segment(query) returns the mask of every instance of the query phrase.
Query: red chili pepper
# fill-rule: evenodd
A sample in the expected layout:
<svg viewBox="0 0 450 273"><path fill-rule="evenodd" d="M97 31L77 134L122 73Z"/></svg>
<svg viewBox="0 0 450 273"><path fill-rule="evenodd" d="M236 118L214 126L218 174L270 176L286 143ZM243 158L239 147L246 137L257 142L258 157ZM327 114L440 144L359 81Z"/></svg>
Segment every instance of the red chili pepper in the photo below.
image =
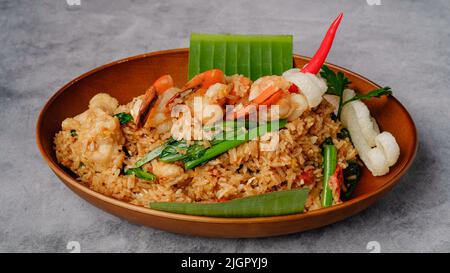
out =
<svg viewBox="0 0 450 273"><path fill-rule="evenodd" d="M291 84L288 90L290 93L299 93L299 89L295 84Z"/></svg>
<svg viewBox="0 0 450 273"><path fill-rule="evenodd" d="M309 171L303 171L298 177L299 180L303 180L305 185L308 185L313 183L314 181L313 171L311 170L307 170Z"/></svg>
<svg viewBox="0 0 450 273"><path fill-rule="evenodd" d="M338 165L334 173L330 178L329 183L329 185L333 193L333 198L334 196L335 200L340 200L341 188L342 185L344 180L343 171L342 167Z"/></svg>
<svg viewBox="0 0 450 273"><path fill-rule="evenodd" d="M300 72L306 73L317 74L320 70L325 61L326 58L333 43L334 38L339 25L343 17L343 13L340 14L335 20L330 27L321 44L319 48L313 57L310 61Z"/></svg>
<svg viewBox="0 0 450 273"><path fill-rule="evenodd" d="M218 200L219 203L224 202L226 202L230 200L230 198L228 197L223 197L219 199Z"/></svg>

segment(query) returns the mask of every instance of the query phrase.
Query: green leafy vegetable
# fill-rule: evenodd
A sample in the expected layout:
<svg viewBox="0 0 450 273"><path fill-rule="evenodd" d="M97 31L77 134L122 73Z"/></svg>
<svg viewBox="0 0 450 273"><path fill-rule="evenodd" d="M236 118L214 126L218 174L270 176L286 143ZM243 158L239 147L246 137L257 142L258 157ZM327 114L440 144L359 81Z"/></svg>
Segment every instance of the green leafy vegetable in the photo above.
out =
<svg viewBox="0 0 450 273"><path fill-rule="evenodd" d="M237 136L235 140L225 140L207 149L202 156L194 160L189 161L185 163L185 169L191 169L208 161L226 152L231 149L236 147L246 142L264 134L282 128L287 124L287 120L280 120L278 121L273 121L263 124L251 129L247 132L244 133Z"/></svg>
<svg viewBox="0 0 450 273"><path fill-rule="evenodd" d="M324 145L323 166L323 176L322 199L322 207L326 208L332 205L333 198L331 190L329 186L329 180L333 175L336 169L337 163L337 148L333 145Z"/></svg>
<svg viewBox="0 0 450 273"><path fill-rule="evenodd" d="M72 129L71 131L70 129L70 134L72 137L76 137L77 135L77 134L76 130Z"/></svg>
<svg viewBox="0 0 450 273"><path fill-rule="evenodd" d="M189 147L185 141L175 141L175 142L171 144L167 143L164 148L161 152L159 156L161 161L166 162L173 162L181 160L185 158L186 156L187 151L188 147Z"/></svg>
<svg viewBox="0 0 450 273"><path fill-rule="evenodd" d="M333 142L331 137L327 137L322 144L323 148L322 146L323 149L325 145L333 145Z"/></svg>
<svg viewBox="0 0 450 273"><path fill-rule="evenodd" d="M247 128L247 129L256 127L258 124L257 122L253 122L246 120L228 120L224 121L220 121L213 124L204 126L203 129L206 133L210 131L214 132L218 131L219 132L232 131L236 131L242 128Z"/></svg>
<svg viewBox="0 0 450 273"><path fill-rule="evenodd" d="M364 94L358 94L343 103L342 106L352 101L359 100L365 100L370 99L374 97L376 97L378 98L384 95L391 95L392 93L392 91L390 87L385 87L378 89L368 92L370 93Z"/></svg>
<svg viewBox="0 0 450 273"><path fill-rule="evenodd" d="M182 160L186 162L194 160L200 158L205 152L209 147L205 145L203 141L196 141L189 146L185 140L178 141L171 139L165 143L166 144L165 148L161 151L160 155L160 160L168 163ZM234 139L241 132L245 132L246 122L228 121L224 121L210 126L206 126L202 129L206 132L210 131L218 133L213 136L213 139L209 142L211 147L223 141L226 137ZM227 133L231 131L233 133Z"/></svg>
<svg viewBox="0 0 450 273"><path fill-rule="evenodd" d="M168 163L182 160L187 161L196 159L202 156L205 151L208 147L204 147L203 142L198 141L193 144L188 146L185 140L181 141L174 141L166 146L160 155L160 160L163 162L168 162Z"/></svg>
<svg viewBox="0 0 450 273"><path fill-rule="evenodd" d="M348 164L347 168L343 169L344 183L341 192L341 197L342 201L344 201L349 200L361 177L361 168L357 162L353 161L349 161Z"/></svg>
<svg viewBox="0 0 450 273"><path fill-rule="evenodd" d="M287 120L279 120L263 124L256 128L257 123L241 121L226 121L204 128L205 131L219 131L210 142L210 147L205 146L202 141L195 142L191 145L187 145L185 140L178 141L170 138L166 143L149 152L142 158L135 163L136 168L140 167L154 159L160 157L161 162L168 162L185 161L185 169L190 169L207 161L235 147L267 132L281 128L285 126Z"/></svg>
<svg viewBox="0 0 450 273"><path fill-rule="evenodd" d="M358 94L352 98L344 102L343 99L343 95L344 91L351 83L347 77L341 72L336 73L331 70L327 65L323 65L320 73L321 77L325 79L327 82L328 87L327 94L339 96L339 102L337 118L340 119L341 114L343 106L351 101L360 100L370 99L374 97L380 97L384 95L392 95L391 87L384 87L370 92L366 94Z"/></svg>
<svg viewBox="0 0 450 273"><path fill-rule="evenodd" d="M335 95L341 97L342 97L343 93L343 92L348 86L351 82L345 76L342 72L338 72L337 74L331 70L328 66L324 65L323 64L320 74L327 82L328 86L327 94Z"/></svg>
<svg viewBox="0 0 450 273"><path fill-rule="evenodd" d="M188 146L185 140L177 141L173 140L167 142L165 147L160 155L160 160L164 162L173 162L182 160L185 162L193 161L202 157L209 147L204 145L203 141L197 141ZM213 138L210 143L211 147L216 145L227 139L234 140L238 139L239 135L245 134L246 128L250 123L243 121L222 121L210 126L205 126L202 130L207 131L218 132Z"/></svg>
<svg viewBox="0 0 450 273"><path fill-rule="evenodd" d="M340 132L337 135L337 136L339 139L343 139L350 138L350 134L348 130L346 128L342 128Z"/></svg>
<svg viewBox="0 0 450 273"><path fill-rule="evenodd" d="M248 197L242 198L220 203L188 203L166 202L161 202L149 203L149 207L152 209L169 212L192 215L219 217L253 217L276 216L303 212L305 203L308 196L309 190L305 189L297 189L293 190L275 192Z"/></svg>
<svg viewBox="0 0 450 273"><path fill-rule="evenodd" d="M142 158L135 163L135 167L140 167L154 159L161 156L162 161L167 162L172 162L180 160L192 160L200 156L201 150L207 149L202 144L196 143L196 145L200 145L204 148L197 147L191 148L190 152L193 153L195 150L196 154L195 155L187 156L186 153L188 153L188 147L185 141L177 141L172 138L168 140L163 145L159 146L148 153ZM228 127L234 128L238 128L238 126L245 126L247 123L243 121L222 121L206 127L202 129L207 132L208 131L219 131L217 139L213 139L209 144L213 145L217 144L224 139L219 137L222 132L230 129Z"/></svg>
<svg viewBox="0 0 450 273"><path fill-rule="evenodd" d="M339 96L339 102L337 118L339 119L343 103L343 93L344 91L348 86L351 82L345 76L342 72L338 72L337 74L327 67L329 66L323 65L320 73L321 77L325 79L327 82L328 87L327 94Z"/></svg>
<svg viewBox="0 0 450 273"><path fill-rule="evenodd" d="M189 161L185 162L185 169L192 169L197 166L203 164L212 159L226 152L231 149L240 145L248 141L249 140L226 140L212 147L205 151L205 153L200 157L196 159Z"/></svg>
<svg viewBox="0 0 450 273"><path fill-rule="evenodd" d="M338 121L336 120L338 119L336 114L333 112L334 113L330 113L332 114L330 115L332 120L334 121Z"/></svg>
<svg viewBox="0 0 450 273"><path fill-rule="evenodd" d="M139 178L145 180L150 181L154 181L156 178L157 177L153 174L145 171L140 168L132 168L125 171L126 176L127 175L134 175Z"/></svg>
<svg viewBox="0 0 450 273"><path fill-rule="evenodd" d="M154 159L158 157L165 148L166 146L166 144L162 144L164 145L159 146L156 148L147 153L146 155L135 163L135 168L138 168L144 165Z"/></svg>
<svg viewBox="0 0 450 273"><path fill-rule="evenodd" d="M293 67L293 39L292 35L242 35L220 34L209 34L191 33L189 55L189 65L188 70L190 79L196 75L207 70L215 68L221 69L227 75L242 74L251 79L255 80L265 75L280 75L285 71Z"/></svg>
<svg viewBox="0 0 450 273"><path fill-rule="evenodd" d="M128 113L120 112L122 113L115 114L114 116L118 118L121 125L127 124L127 123L133 119L132 115Z"/></svg>

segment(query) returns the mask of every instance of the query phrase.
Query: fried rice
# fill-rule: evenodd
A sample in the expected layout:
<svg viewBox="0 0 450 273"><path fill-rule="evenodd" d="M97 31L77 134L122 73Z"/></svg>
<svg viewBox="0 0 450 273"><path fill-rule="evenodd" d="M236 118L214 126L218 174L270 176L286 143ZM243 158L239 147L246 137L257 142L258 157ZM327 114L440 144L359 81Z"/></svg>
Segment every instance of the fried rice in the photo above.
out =
<svg viewBox="0 0 450 273"><path fill-rule="evenodd" d="M308 211L321 208L320 194L322 190L322 182L323 174L321 145L326 138L331 138L338 151L338 164L345 169L348 161L357 159L357 153L349 138L339 139L337 135L343 127L340 122L332 118L334 107L324 99L319 106L304 112L300 118L290 122L278 132L279 140L277 149L273 151L262 151L259 146L265 142L264 136L243 144L192 170L184 170L182 163L163 163L155 159L149 164L144 165L142 169L156 173L158 180L151 182L139 178L133 175L124 175L122 169L124 165L130 166L147 153L160 145L170 137L170 133L160 133L155 129L137 128L133 120L122 126L117 122L111 125L120 137L119 143L124 145L116 147L111 159L112 163L100 169L93 165L86 163L80 155L83 148L73 131L63 127L54 138L56 156L59 163L71 170L82 184L99 193L140 206L147 206L149 202L160 201L189 202L218 202L276 191L305 188L311 189L304 209ZM113 115L122 112L130 113L132 102L109 110ZM304 174L309 174L312 179L306 179Z"/></svg>

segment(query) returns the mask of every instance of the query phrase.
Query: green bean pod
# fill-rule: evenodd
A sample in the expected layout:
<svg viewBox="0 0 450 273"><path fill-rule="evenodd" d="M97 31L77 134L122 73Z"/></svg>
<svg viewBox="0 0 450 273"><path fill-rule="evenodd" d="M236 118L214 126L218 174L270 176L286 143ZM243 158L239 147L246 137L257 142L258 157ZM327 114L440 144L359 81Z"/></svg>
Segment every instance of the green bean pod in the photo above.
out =
<svg viewBox="0 0 450 273"><path fill-rule="evenodd" d="M291 214L303 212L305 203L309 193L309 189L298 189L275 192L247 197L219 203L190 203L168 202L153 202L148 204L151 209L175 213L192 215L216 217L255 217L274 216Z"/></svg>
<svg viewBox="0 0 450 273"><path fill-rule="evenodd" d="M336 169L337 163L337 150L335 146L327 144L323 148L323 178L322 201L322 207L328 207L332 205L333 198L331 188L330 190L329 183L330 177L332 177Z"/></svg>

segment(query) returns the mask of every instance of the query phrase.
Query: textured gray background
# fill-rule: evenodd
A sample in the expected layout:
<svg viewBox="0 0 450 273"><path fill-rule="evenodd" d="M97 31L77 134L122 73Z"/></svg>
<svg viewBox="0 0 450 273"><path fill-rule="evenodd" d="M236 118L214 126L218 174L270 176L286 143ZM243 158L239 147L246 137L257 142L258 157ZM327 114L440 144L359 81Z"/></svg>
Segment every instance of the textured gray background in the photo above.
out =
<svg viewBox="0 0 450 273"><path fill-rule="evenodd" d="M137 0L133 1L81 0L81 7L69 8L65 0L43 1L0 1L0 251L51 252L66 252L67 241L80 241L82 251L121 252L225 251L230 252L342 252L346 251L365 252L367 243L373 240L380 242L382 252L417 252L432 251L441 252L450 250L450 191L448 186L450 149L448 138L450 133L449 111L450 39L450 0L421 1L405 0L392 1L382 0L382 6L369 6L365 0L343 1L156 1ZM358 72L381 84L393 87L396 96L411 112L419 131L420 146L417 158L411 170L385 198L365 211L349 219L321 229L293 235L261 239L211 239L177 235L132 224L103 212L80 199L58 181L40 157L35 144L35 122L39 111L48 97L64 84L80 74L105 63L125 57L168 48L187 47L190 31L250 33L292 33L295 38L295 52L307 55L313 54L329 24L339 11L344 11L346 15L328 61Z"/></svg>

